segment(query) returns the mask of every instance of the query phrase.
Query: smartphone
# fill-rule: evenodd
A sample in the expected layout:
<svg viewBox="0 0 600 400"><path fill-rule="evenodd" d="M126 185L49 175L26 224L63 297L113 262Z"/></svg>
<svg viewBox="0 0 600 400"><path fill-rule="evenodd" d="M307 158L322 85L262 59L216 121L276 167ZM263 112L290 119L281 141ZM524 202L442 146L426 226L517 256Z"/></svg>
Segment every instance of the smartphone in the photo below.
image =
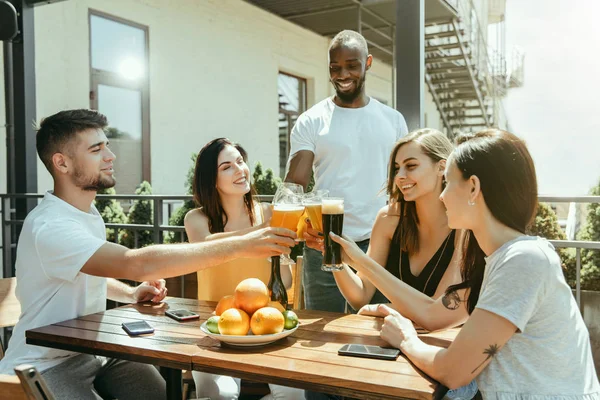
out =
<svg viewBox="0 0 600 400"><path fill-rule="evenodd" d="M183 309L178 309L176 310L168 310L164 313L168 316L178 321L184 321L188 320L197 319L199 318L199 314Z"/></svg>
<svg viewBox="0 0 600 400"><path fill-rule="evenodd" d="M134 336L144 334L153 333L155 329L145 321L136 321L134 322L123 322L122 327L129 335Z"/></svg>
<svg viewBox="0 0 600 400"><path fill-rule="evenodd" d="M396 360L400 353L400 350L393 348L385 348L378 346L371 345L351 344L346 344L337 351L339 355L360 357L380 359L389 360Z"/></svg>

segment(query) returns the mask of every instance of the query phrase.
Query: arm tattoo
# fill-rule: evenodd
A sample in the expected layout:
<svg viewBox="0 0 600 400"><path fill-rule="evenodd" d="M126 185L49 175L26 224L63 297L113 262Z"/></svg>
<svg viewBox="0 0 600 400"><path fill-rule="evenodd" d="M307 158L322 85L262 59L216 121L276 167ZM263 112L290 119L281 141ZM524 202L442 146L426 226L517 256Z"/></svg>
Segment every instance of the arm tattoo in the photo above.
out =
<svg viewBox="0 0 600 400"><path fill-rule="evenodd" d="M446 294L442 297L442 303L444 307L450 310L455 310L459 308L461 300L457 292L453 290L453 292Z"/></svg>
<svg viewBox="0 0 600 400"><path fill-rule="evenodd" d="M495 344L493 344L483 351L483 354L486 355L486 359L471 372L473 373L479 369L483 364L491 358L496 356L499 350L499 346Z"/></svg>

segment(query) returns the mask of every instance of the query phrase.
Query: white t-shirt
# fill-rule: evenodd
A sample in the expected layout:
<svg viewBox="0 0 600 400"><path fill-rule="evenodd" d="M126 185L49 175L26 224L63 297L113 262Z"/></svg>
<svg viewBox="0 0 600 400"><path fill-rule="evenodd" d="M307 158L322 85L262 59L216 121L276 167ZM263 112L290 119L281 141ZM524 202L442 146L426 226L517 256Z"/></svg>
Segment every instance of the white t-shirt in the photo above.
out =
<svg viewBox="0 0 600 400"><path fill-rule="evenodd" d="M570 289L564 279L559 257L550 243L540 237L522 236L503 245L486 259L486 266L479 300L476 306L505 318L519 329L491 361L478 377L477 382L483 398L504 400L581 399L589 400L600 399L600 388L592 357L589 334Z"/></svg>
<svg viewBox="0 0 600 400"><path fill-rule="evenodd" d="M22 312L9 343L5 357L0 362L0 373L13 374L15 366L25 363L34 365L40 371L56 366L77 353L25 344L25 331L31 329L93 313L104 311L106 307L107 290L106 279L81 273L81 269L88 260L106 241L105 224L94 205L89 213L83 212L48 192L38 206L32 210L26 218L18 241L16 265L17 288L16 295L21 305Z"/></svg>
<svg viewBox="0 0 600 400"><path fill-rule="evenodd" d="M344 233L354 240L359 241L369 238L377 213L386 203L385 186L387 179L387 168L391 151L396 141L407 134L408 130L403 116L397 111L372 98L366 106L359 108L345 108L335 105L331 98L327 98L310 108L299 117L291 133L291 146L290 157L302 150L314 152L314 165L315 189L327 189L331 197L344 197Z"/></svg>

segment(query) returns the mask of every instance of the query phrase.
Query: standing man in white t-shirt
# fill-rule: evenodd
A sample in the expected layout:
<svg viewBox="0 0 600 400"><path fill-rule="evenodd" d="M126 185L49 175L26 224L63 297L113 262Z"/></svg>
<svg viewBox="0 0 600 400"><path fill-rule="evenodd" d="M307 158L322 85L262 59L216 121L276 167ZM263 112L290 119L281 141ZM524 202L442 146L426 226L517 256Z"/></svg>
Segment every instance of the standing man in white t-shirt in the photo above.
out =
<svg viewBox="0 0 600 400"><path fill-rule="evenodd" d="M161 301L166 294L163 277L180 276L242 257L266 257L289 252L295 233L285 229L262 228L246 234L203 243L147 246L141 249L131 249L106 241L105 225L93 202L98 190L114 186L113 155L103 129L107 126L106 116L90 110L67 110L42 120L36 139L38 155L54 179L54 188L26 218L18 241L16 267L17 285L16 292L22 311L10 341L6 355L0 362L0 373L14 373L13 368L21 364L32 364L41 372L56 399L99 399L98 394L121 400L136 399L164 399L166 395L165 381L153 366L25 344L25 331L31 329L105 310L107 298L120 302ZM134 288L119 282L115 278L145 282Z"/></svg>
<svg viewBox="0 0 600 400"><path fill-rule="evenodd" d="M365 77L373 62L364 37L358 33L350 30L344 30L334 37L329 48L329 68L330 80L336 91L335 96L321 101L305 112L299 117L291 133L291 148L286 181L298 183L307 188L314 168L315 189L327 189L331 197L344 197L344 234L354 240L363 251L367 250L372 227L379 209L385 205L386 199L381 193L387 178L387 162L394 143L409 132L404 118L400 113L365 94ZM304 274L303 278L306 309L344 312L346 303L335 282L332 273L321 271L322 253L305 246L304 255Z"/></svg>

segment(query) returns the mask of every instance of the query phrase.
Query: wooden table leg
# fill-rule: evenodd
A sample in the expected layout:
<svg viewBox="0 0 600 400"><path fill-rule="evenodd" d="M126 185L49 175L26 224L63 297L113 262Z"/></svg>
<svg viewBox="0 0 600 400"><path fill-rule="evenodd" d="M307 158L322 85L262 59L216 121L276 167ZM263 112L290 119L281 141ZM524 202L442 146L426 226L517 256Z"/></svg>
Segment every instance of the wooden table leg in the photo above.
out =
<svg viewBox="0 0 600 400"><path fill-rule="evenodd" d="M176 369L164 367L160 367L162 376L165 378L166 382L167 396L167 400L182 400L182 372L180 369Z"/></svg>

